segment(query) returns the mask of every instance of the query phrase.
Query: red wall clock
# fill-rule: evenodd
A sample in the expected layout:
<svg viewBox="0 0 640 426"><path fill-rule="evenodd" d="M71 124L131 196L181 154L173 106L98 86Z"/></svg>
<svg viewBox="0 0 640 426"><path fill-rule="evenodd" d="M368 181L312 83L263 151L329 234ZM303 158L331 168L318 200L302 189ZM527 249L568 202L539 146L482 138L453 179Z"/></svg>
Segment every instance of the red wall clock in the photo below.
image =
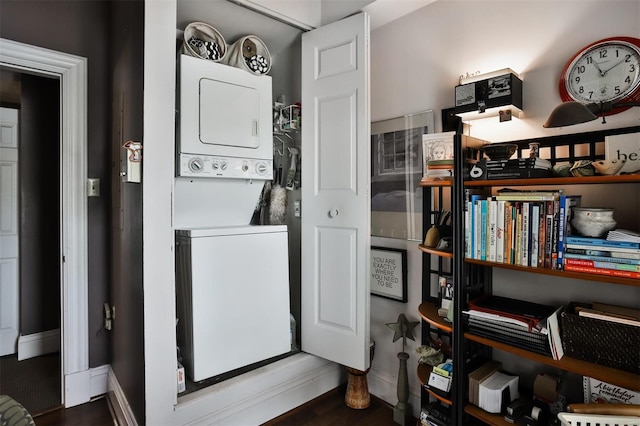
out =
<svg viewBox="0 0 640 426"><path fill-rule="evenodd" d="M559 83L559 92L563 101L577 101L583 103L593 103L610 102L615 103L640 101L640 39L629 37L613 37L600 40L588 45L581 49L567 62L562 71ZM616 114L625 110L630 107L613 108L604 115Z"/></svg>

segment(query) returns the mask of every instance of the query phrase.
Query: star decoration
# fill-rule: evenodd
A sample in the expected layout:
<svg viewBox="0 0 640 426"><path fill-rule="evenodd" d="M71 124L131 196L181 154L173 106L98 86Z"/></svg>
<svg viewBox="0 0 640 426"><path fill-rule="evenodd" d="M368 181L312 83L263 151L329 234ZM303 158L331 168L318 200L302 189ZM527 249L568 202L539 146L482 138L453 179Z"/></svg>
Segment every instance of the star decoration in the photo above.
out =
<svg viewBox="0 0 640 426"><path fill-rule="evenodd" d="M403 346L406 338L410 338L410 339L415 341L413 334L413 331L419 322L408 321L404 314L400 314L396 323L386 323L386 326L392 329L394 332L393 342L397 341L398 339L403 338Z"/></svg>

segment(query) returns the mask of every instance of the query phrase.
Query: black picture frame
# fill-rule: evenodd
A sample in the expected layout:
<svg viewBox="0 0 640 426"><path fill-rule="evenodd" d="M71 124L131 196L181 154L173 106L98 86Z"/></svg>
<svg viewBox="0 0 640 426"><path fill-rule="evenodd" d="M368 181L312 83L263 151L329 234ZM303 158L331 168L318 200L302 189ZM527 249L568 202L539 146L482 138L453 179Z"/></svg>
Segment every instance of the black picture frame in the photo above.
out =
<svg viewBox="0 0 640 426"><path fill-rule="evenodd" d="M377 296L405 303L407 302L407 250L385 247L371 246L371 284L370 293Z"/></svg>

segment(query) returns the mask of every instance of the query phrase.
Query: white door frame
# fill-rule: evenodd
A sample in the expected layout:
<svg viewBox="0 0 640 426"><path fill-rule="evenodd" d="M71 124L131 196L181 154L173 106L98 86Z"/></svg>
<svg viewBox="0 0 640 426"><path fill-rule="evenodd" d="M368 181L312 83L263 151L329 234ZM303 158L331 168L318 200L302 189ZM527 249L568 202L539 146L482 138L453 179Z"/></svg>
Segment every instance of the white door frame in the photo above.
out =
<svg viewBox="0 0 640 426"><path fill-rule="evenodd" d="M81 57L0 38L0 65L33 74L57 77L60 81L61 107L61 192L61 247L63 259L61 275L61 325L62 337L63 397L65 406L70 407L89 401L91 392L88 350L88 290L87 211L86 185L87 173L87 59Z"/></svg>

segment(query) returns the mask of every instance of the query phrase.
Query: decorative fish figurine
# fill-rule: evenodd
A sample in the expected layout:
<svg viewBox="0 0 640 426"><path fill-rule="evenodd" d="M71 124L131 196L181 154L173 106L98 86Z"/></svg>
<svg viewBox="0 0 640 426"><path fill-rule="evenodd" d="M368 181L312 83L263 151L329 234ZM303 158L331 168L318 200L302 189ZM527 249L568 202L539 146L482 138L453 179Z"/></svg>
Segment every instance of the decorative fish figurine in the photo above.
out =
<svg viewBox="0 0 640 426"><path fill-rule="evenodd" d="M618 174L623 167L626 161L625 159L620 159L616 160L602 160L594 161L591 165L595 168L596 172L602 175L614 175Z"/></svg>
<svg viewBox="0 0 640 426"><path fill-rule="evenodd" d="M570 170L571 174L575 177L586 176L591 176L595 175L595 169L593 165L591 160L579 160L573 164Z"/></svg>

